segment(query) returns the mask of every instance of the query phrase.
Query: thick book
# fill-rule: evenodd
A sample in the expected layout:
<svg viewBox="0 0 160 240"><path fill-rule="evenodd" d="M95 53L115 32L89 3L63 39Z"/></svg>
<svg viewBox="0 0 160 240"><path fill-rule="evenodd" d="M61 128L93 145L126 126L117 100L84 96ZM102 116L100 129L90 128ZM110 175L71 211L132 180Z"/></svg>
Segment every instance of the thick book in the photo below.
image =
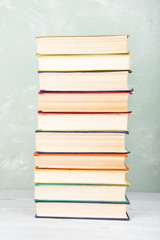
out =
<svg viewBox="0 0 160 240"><path fill-rule="evenodd" d="M89 203L96 202L102 203L105 202L114 202L119 203L121 202L126 203L126 197L125 199L126 189L130 184L126 178L124 184L78 184L72 183L74 184L68 183L70 184L58 183L35 183L35 201L43 202L47 202L49 201L53 202L58 201L65 202L63 201L70 202L91 202Z"/></svg>
<svg viewBox="0 0 160 240"><path fill-rule="evenodd" d="M126 203L105 202L105 203L94 202L90 203L82 202L58 202L60 201L54 202L45 202L37 201L36 204L36 217L43 218L59 218L86 219L107 220L129 220L129 217L126 211L127 205L130 204L126 196Z"/></svg>
<svg viewBox="0 0 160 240"><path fill-rule="evenodd" d="M45 183L43 182L50 183L86 183L111 184L124 184L125 182L125 175L129 170L129 168L125 165L125 169L93 169L61 169L55 168L51 169L47 168L40 168L36 167L35 170L35 182L38 183Z"/></svg>
<svg viewBox="0 0 160 240"><path fill-rule="evenodd" d="M125 167L125 158L128 157L128 154L92 154L85 154L81 153L77 154L69 153L54 153L50 154L44 153L39 153L35 152L34 154L35 162L35 166L37 166L40 168L57 168L62 169L66 168L71 169L108 169L106 168L115 169L124 169Z"/></svg>
<svg viewBox="0 0 160 240"><path fill-rule="evenodd" d="M42 152L51 153L105 153L125 153L129 152L125 149L125 135L128 134L128 131L123 131L119 132L115 131L88 131L90 132L84 131L85 132L79 131L36 131L35 136L36 134L36 151L39 152L44 153Z"/></svg>
<svg viewBox="0 0 160 240"><path fill-rule="evenodd" d="M62 71L73 70L106 70L104 69L111 70L121 70L128 69L129 71L129 60L130 54L128 51L127 53L123 53L101 54L75 54L77 55L69 54L58 54L60 55L54 54L37 54L37 55L39 62L39 68L40 70L49 71L56 70L54 71L59 71L64 70Z"/></svg>
<svg viewBox="0 0 160 240"><path fill-rule="evenodd" d="M132 93L133 89L132 89L128 92L90 92L92 91L86 92L49 92L43 91L39 92L38 97L38 110L44 112L99 112L128 112L128 105L127 107L128 99L128 95Z"/></svg>
<svg viewBox="0 0 160 240"><path fill-rule="evenodd" d="M38 130L49 131L55 130L60 131L98 131L115 130L127 131L127 129L128 115L132 112L120 113L68 113L44 113L39 111L38 116Z"/></svg>
<svg viewBox="0 0 160 240"><path fill-rule="evenodd" d="M70 53L74 54L81 53L88 53L86 54L93 53L119 53L123 52L123 53L127 52L127 39L130 35L102 35L96 36L93 35L89 36L40 36L36 38L37 40L37 52L43 54L51 54L49 53L58 54L66 54Z"/></svg>
<svg viewBox="0 0 160 240"><path fill-rule="evenodd" d="M117 71L113 70L107 71L108 70L98 71L46 71L40 70L38 71L39 75L40 88L41 90L52 91L129 91L127 83L128 76L128 72L130 73L133 71L129 70Z"/></svg>

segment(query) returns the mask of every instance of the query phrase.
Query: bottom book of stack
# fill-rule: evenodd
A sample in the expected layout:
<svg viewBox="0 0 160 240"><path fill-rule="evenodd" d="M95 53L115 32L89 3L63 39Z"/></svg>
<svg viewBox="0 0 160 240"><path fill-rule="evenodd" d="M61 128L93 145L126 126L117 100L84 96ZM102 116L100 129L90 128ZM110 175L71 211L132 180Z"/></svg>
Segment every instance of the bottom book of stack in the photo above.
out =
<svg viewBox="0 0 160 240"><path fill-rule="evenodd" d="M36 213L36 217L43 218L62 218L95 219L130 220L126 210L129 201L126 195L126 188L130 185L125 175L128 171L130 169L125 165L124 160L127 154L96 154L95 157L92 153L85 156L85 154L80 155L74 154L44 154L34 153L35 161L37 165L35 169L35 191ZM78 164L72 167L65 164L65 160L70 157L71 159L75 157L80 159L81 163L81 168L79 168ZM57 156L60 164L53 167ZM94 164L90 163L89 158L95 158ZM96 159L99 160L100 165L96 164ZM84 157L86 159L87 167L84 160L82 161ZM46 166L45 163L45 156L46 158Z"/></svg>
<svg viewBox="0 0 160 240"><path fill-rule="evenodd" d="M84 201L86 202L76 201L42 201L36 200L36 209L37 213L36 217L41 218L68 218L87 219L116 220L129 220L129 217L126 211L126 205L129 204L127 197L125 202L109 202L105 201L103 202L94 201L90 202Z"/></svg>

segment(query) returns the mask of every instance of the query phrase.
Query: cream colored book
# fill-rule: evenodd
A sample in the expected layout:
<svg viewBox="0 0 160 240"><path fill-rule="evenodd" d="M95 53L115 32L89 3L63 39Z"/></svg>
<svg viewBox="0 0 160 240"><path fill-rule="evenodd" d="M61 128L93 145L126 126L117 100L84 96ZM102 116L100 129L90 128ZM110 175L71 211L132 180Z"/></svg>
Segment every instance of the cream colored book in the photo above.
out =
<svg viewBox="0 0 160 240"><path fill-rule="evenodd" d="M104 114L100 113L91 113L93 114L85 113L54 113L38 113L38 130L47 131L95 131L118 130L127 131L127 129L128 113L108 113Z"/></svg>
<svg viewBox="0 0 160 240"><path fill-rule="evenodd" d="M37 42L37 52L41 54L65 54L70 53L75 54L88 53L86 54L95 53L126 53L127 51L127 39L130 35L99 35L95 36L40 36L36 38Z"/></svg>
<svg viewBox="0 0 160 240"><path fill-rule="evenodd" d="M108 70L100 71L58 71L44 71L38 70L39 75L40 87L41 90L52 91L117 91L121 90L124 91L128 91L127 81L128 77L128 72L131 72L131 70L117 71L106 71Z"/></svg>
<svg viewBox="0 0 160 240"><path fill-rule="evenodd" d="M54 54L37 54L39 62L39 69L42 70L46 71L50 71L54 70L55 71L59 71L64 70L62 71L75 70L106 70L104 69L112 70L116 70L114 69L120 70L129 69L129 59L130 53L128 52L129 53L117 54L118 53L112 54L76 54L78 55L69 54L61 55L63 54L58 55Z"/></svg>
<svg viewBox="0 0 160 240"><path fill-rule="evenodd" d="M35 168L35 182L38 183L75 183L79 184L80 183L85 184L83 183L94 184L121 184L125 184L125 174L128 172L129 168L125 165L125 169L117 169L111 170L113 169L100 169L102 170L96 169L93 170L91 169L47 169Z"/></svg>
<svg viewBox="0 0 160 240"><path fill-rule="evenodd" d="M126 188L130 185L127 179L125 179L125 183L120 185L114 184L70 184L42 183L36 183L35 186L35 200L38 201L80 201L85 202L83 201L92 202L96 201L99 202L113 201L120 202L125 202L126 200L125 196L126 192Z"/></svg>
<svg viewBox="0 0 160 240"><path fill-rule="evenodd" d="M127 153L126 149L125 148L125 133L128 133L126 132L99 132L95 131L91 132L80 132L76 131L72 132L68 131L49 131L36 131L36 151L39 152L54 153L58 152L65 153L100 153Z"/></svg>
<svg viewBox="0 0 160 240"><path fill-rule="evenodd" d="M96 202L90 203L69 202L36 202L36 217L57 218L72 218L77 219L75 218L86 219L99 219L103 220L107 219L107 220L111 219L118 220L129 220L129 217L126 211L127 204L129 204L128 200L127 203L117 203L119 204L111 203L94 203Z"/></svg>
<svg viewBox="0 0 160 240"><path fill-rule="evenodd" d="M35 152L34 155L35 161L35 165L39 168L44 168L71 169L125 169L125 158L128 157L128 154L94 154L96 153L90 154L85 154L81 153L77 154L67 153L69 154L57 153L48 154L46 153L39 153Z"/></svg>
<svg viewBox="0 0 160 240"><path fill-rule="evenodd" d="M133 93L131 92L77 92L49 92L43 91L45 92L39 92L38 97L38 111L47 112L100 112L128 112L128 95Z"/></svg>

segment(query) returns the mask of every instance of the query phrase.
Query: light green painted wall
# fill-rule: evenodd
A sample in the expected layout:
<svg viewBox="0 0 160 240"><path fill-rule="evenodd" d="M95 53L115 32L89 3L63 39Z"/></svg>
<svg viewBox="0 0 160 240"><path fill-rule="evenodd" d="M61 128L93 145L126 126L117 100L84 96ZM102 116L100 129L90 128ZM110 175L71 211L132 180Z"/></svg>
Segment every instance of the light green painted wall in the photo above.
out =
<svg viewBox="0 0 160 240"><path fill-rule="evenodd" d="M160 98L160 27L160 1L154 0L81 0L0 0L0 15L1 19L0 24L0 54L1 58L0 67L0 81L1 79L0 95L1 99L0 104L1 113L0 118L1 133L0 152L0 164L1 172L0 187L4 189L33 189L33 174L34 160L32 155L35 150L35 141L34 130L36 130L36 122L38 79L36 71L38 67L38 62L36 56L36 45L35 36L40 35L67 35L130 34L131 36L128 40L128 49L132 52L131 63L133 73L129 75L129 86L135 89L134 94L129 99L129 109L133 110L133 114L129 117L129 128L133 130L126 140L127 147L132 153L126 162L130 168L128 178L131 183L130 191L141 191L160 192L160 110L159 106Z"/></svg>

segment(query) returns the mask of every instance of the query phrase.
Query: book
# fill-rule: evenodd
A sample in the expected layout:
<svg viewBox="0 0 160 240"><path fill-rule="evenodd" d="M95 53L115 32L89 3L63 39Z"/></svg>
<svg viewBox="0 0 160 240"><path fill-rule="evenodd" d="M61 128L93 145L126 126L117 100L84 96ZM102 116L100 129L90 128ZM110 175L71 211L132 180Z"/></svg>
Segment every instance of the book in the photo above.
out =
<svg viewBox="0 0 160 240"><path fill-rule="evenodd" d="M38 130L47 131L53 131L51 130L60 131L106 131L108 130L127 131L127 129L128 115L132 112L120 113L68 113L44 113L39 111L38 116Z"/></svg>
<svg viewBox="0 0 160 240"><path fill-rule="evenodd" d="M63 218L82 219L96 219L103 220L107 219L114 220L129 220L129 216L126 212L126 208L129 203L128 199L127 198L127 203L101 203L91 202L93 203L65 202L36 202L36 217L55 218Z"/></svg>
<svg viewBox="0 0 160 240"><path fill-rule="evenodd" d="M35 182L38 183L84 183L111 184L124 184L125 182L125 173L127 173L129 169L125 164L125 169L100 169L102 170L97 169L91 170L93 169L61 169L55 168L51 169L47 168L40 168L36 167L35 170Z"/></svg>
<svg viewBox="0 0 160 240"><path fill-rule="evenodd" d="M132 93L133 89L128 92L49 92L43 91L45 92L39 92L38 97L38 110L44 112L128 112L127 101L128 103L128 95Z"/></svg>
<svg viewBox="0 0 160 240"><path fill-rule="evenodd" d="M41 36L36 38L37 40L37 52L43 54L48 54L52 53L57 54L66 54L70 53L74 54L79 53L112 53L127 52L127 39L130 35L103 35L101 36Z"/></svg>
<svg viewBox="0 0 160 240"><path fill-rule="evenodd" d="M126 203L126 197L125 199L126 189L129 185L129 183L127 179L125 179L125 183L120 185L118 184L78 184L72 183L74 184L46 183L35 183L35 201L42 201L46 202L50 201L54 202L57 201L61 202L65 201L72 202L97 202L101 203L106 202L115 202L119 203L121 202Z"/></svg>
<svg viewBox="0 0 160 240"><path fill-rule="evenodd" d="M53 71L53 70L57 71L64 70L62 71L73 70L106 70L104 69L111 70L130 70L129 67L129 60L130 54L128 51L127 53L123 53L102 54L79 54L75 55L71 54L59 54L61 55L53 54L37 54L38 59L39 63L39 68L40 70L49 71Z"/></svg>
<svg viewBox="0 0 160 240"><path fill-rule="evenodd" d="M40 88L41 90L52 91L129 91L127 84L128 72L130 73L133 71L129 70L118 71L113 70L107 71L108 70L100 71L47 71L42 71L38 71L39 76Z"/></svg>
<svg viewBox="0 0 160 240"><path fill-rule="evenodd" d="M129 133L127 132L108 132L92 131L88 132L76 131L71 132L69 131L39 131L37 130L35 134L36 136L36 152L57 153L59 152L64 153L118 153L125 153L129 152L125 149L125 134Z"/></svg>
<svg viewBox="0 0 160 240"><path fill-rule="evenodd" d="M57 168L62 169L66 168L71 169L100 169L108 169L106 168L115 169L124 169L125 167L125 158L128 157L128 154L95 154L97 153L89 154L84 154L80 153L78 154L68 153L62 154L64 153L54 153L50 154L44 153L39 153L35 152L34 154L35 162L35 166L37 166L40 168Z"/></svg>

